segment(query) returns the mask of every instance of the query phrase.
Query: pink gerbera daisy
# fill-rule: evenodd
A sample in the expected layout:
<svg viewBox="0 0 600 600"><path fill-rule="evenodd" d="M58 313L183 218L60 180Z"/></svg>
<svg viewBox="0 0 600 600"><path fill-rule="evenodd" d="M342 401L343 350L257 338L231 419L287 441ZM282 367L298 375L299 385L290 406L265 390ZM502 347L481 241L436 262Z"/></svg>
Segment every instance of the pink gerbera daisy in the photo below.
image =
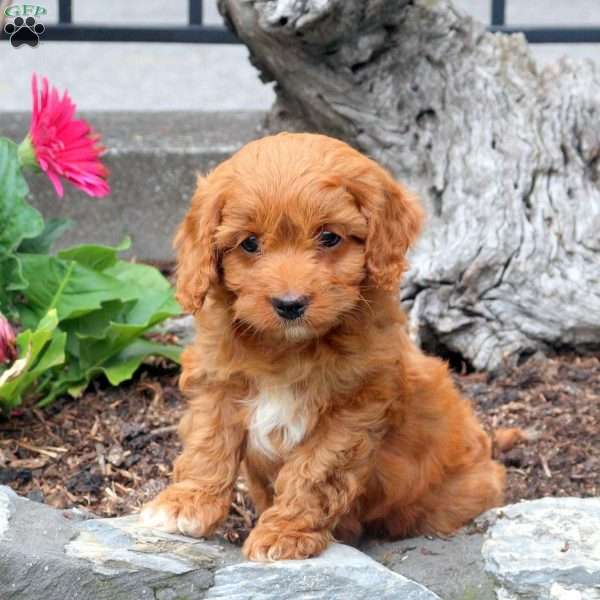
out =
<svg viewBox="0 0 600 600"><path fill-rule="evenodd" d="M43 77L41 90L38 90L37 76L33 74L32 81L33 109L31 126L28 136L21 145L19 152L23 163L33 162L43 170L51 181L59 197L64 193L61 177L93 197L102 197L111 192L107 180L108 171L99 158L105 149L99 144L99 135L94 132L85 120L74 118L76 107L66 90L61 97L56 87L49 88L47 79Z"/></svg>

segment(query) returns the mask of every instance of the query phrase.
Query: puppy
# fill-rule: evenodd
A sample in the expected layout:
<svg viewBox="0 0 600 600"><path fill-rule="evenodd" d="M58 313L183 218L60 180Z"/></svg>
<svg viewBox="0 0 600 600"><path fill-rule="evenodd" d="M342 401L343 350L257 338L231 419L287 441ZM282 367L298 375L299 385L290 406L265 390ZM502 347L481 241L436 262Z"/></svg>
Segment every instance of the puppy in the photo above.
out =
<svg viewBox="0 0 600 600"><path fill-rule="evenodd" d="M227 516L233 489L241 467L260 518L244 544L244 555L253 560L301 559L319 554L334 538L351 544L364 533L396 537L427 533L449 534L501 500L505 471L491 459L490 442L465 399L458 394L442 361L422 354L409 340L398 298L399 281L406 266L406 252L419 231L423 214L417 202L383 168L342 142L321 135L284 133L252 142L201 180L175 242L178 253L178 300L197 319L197 341L185 350L180 384L190 403L179 428L184 448L174 467L173 483L143 509L143 519L148 525L193 536L209 536Z"/></svg>

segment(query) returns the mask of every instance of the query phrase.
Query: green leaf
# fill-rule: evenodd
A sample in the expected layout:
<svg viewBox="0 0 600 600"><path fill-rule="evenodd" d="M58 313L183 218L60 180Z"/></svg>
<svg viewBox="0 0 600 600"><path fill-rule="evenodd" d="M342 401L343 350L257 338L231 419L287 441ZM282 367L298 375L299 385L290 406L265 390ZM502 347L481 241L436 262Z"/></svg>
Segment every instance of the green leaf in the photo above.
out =
<svg viewBox="0 0 600 600"><path fill-rule="evenodd" d="M178 346L160 344L144 339L139 339L128 345L122 352L114 356L101 367L104 373L112 385L117 385L131 378L143 362L151 355L158 355L166 357L175 362L180 362L181 350Z"/></svg>
<svg viewBox="0 0 600 600"><path fill-rule="evenodd" d="M0 257L0 310L4 315L14 318L17 313L14 304L14 296L13 292L24 289L27 285L27 282L23 276L20 262L15 255L10 254L4 257Z"/></svg>
<svg viewBox="0 0 600 600"><path fill-rule="evenodd" d="M28 192L27 184L22 175L17 154L17 144L6 138L0 138L0 258L16 250L24 239L34 238L41 234L44 226L41 214L27 203L25 199Z"/></svg>
<svg viewBox="0 0 600 600"><path fill-rule="evenodd" d="M114 266L107 270L107 273L138 290L146 289L149 290L167 290L171 288L170 284L156 268L147 265L123 261L119 261Z"/></svg>
<svg viewBox="0 0 600 600"><path fill-rule="evenodd" d="M69 351L76 355L82 368L86 370L105 364L123 351L160 322L167 318L180 314L180 307L174 300L171 289L163 291L153 291L125 304L114 302L104 306L101 310L64 323L65 328L69 333Z"/></svg>
<svg viewBox="0 0 600 600"><path fill-rule="evenodd" d="M55 358L58 362L50 361L44 375L36 378L36 393L41 396L39 405L46 405L63 393L80 394L94 377L103 374L115 385L131 377L143 362L151 355L161 355L175 361L179 360L180 348L146 340L143 336L164 319L181 314L181 308L175 300L172 287L156 268L118 260L118 252L128 247L129 241L115 248L93 245L78 246L62 251L56 256L41 254L18 253L10 264L10 286L19 287L19 294L13 298L22 324L32 329L49 311L58 317L58 325L51 339L58 338L55 348L49 341L50 358ZM62 363L55 357L58 349L62 351Z"/></svg>
<svg viewBox="0 0 600 600"><path fill-rule="evenodd" d="M68 260L73 260L86 267L100 271L104 270L115 265L118 261L118 253L126 250L130 248L131 242L130 238L125 238L119 246L113 247L98 245L81 245L65 249L58 253L58 257Z"/></svg>
<svg viewBox="0 0 600 600"><path fill-rule="evenodd" d="M55 218L47 221L41 234L34 238L23 240L19 246L18 251L23 253L40 254L48 254L55 242L70 228L74 225L74 221L69 219L61 219Z"/></svg>
<svg viewBox="0 0 600 600"><path fill-rule="evenodd" d="M56 311L52 310L41 320L35 331L27 330L21 333L16 340L19 350L19 357L25 361L23 366L18 375L0 386L0 404L5 411L19 405L25 392L42 376L47 374L49 370L64 363L65 357L64 351L66 339L66 333L57 330L58 324L58 319Z"/></svg>
<svg viewBox="0 0 600 600"><path fill-rule="evenodd" d="M77 368L71 368L58 372L56 377L50 389L44 397L38 402L38 406L42 407L51 403L54 399L62 394L67 393L75 397L79 397L92 379L100 374L104 374L112 385L117 385L132 378L139 367L151 356L162 356L179 363L182 349L173 345L165 345L142 339L137 339L123 351L117 354L104 364L91 367L84 372Z"/></svg>
<svg viewBox="0 0 600 600"><path fill-rule="evenodd" d="M139 294L139 290L125 286L116 278L73 261L45 255L18 254L23 276L28 283L27 288L21 291L28 303L22 306L22 319L26 326L31 326L31 319L38 319L50 309L56 308L60 321L81 316L101 308L103 303L113 300L127 301L136 299Z"/></svg>

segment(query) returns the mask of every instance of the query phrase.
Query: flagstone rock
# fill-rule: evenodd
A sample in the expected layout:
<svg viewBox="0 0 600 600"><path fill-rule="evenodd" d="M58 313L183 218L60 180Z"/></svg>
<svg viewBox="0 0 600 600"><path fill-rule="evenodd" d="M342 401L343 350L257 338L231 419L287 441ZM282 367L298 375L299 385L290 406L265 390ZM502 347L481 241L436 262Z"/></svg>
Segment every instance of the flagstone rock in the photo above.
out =
<svg viewBox="0 0 600 600"><path fill-rule="evenodd" d="M143 526L136 515L100 520L81 510L59 510L22 498L6 487L0 486L0 599L5 600L174 600L178 599L237 600L388 600L600 600L600 498L546 498L491 510L457 535L444 538L422 537L394 542L370 541L358 549L334 543L319 557L301 561L283 561L265 564L245 562L239 548L218 539L204 540L160 532Z"/></svg>
<svg viewBox="0 0 600 600"><path fill-rule="evenodd" d="M299 561L282 561L266 564L244 562L219 570L215 576L215 584L206 597L211 600L221 599L226 600L292 600L303 599L348 600L368 599L387 600L441 600L438 596L425 587L391 571L356 549L340 544L332 544L320 557Z"/></svg>
<svg viewBox="0 0 600 600"><path fill-rule="evenodd" d="M237 548L215 542L210 543L152 531L136 526L137 517L113 519L88 519L88 514L76 510L62 511L19 497L6 487L0 487L0 560L0 597L4 600L135 600L139 599L168 600L179 598L203 598L206 592L214 583L214 573L219 568L242 559Z"/></svg>
<svg viewBox="0 0 600 600"><path fill-rule="evenodd" d="M0 493L0 543L8 529L9 524L9 520L14 509L14 503L12 499L13 494L4 493Z"/></svg>
<svg viewBox="0 0 600 600"><path fill-rule="evenodd" d="M391 571L355 549L337 544L332 545L323 555L314 559L263 564L245 562L238 547L216 540L205 541L161 532L144 527L135 516L107 519L89 518L89 514L76 510L60 511L18 496L7 487L0 487L0 597L4 600L62 600L76 598L80 600L161 600L217 598L232 600L290 599L333 600L369 599L375 594L382 600L397 598L408 600L440 600L438 596L421 585Z"/></svg>
<svg viewBox="0 0 600 600"><path fill-rule="evenodd" d="M498 600L517 600L534 598L538 600L600 600L600 498L544 498L538 500L511 505L495 511L495 523L489 529L483 549L486 570L498 581Z"/></svg>

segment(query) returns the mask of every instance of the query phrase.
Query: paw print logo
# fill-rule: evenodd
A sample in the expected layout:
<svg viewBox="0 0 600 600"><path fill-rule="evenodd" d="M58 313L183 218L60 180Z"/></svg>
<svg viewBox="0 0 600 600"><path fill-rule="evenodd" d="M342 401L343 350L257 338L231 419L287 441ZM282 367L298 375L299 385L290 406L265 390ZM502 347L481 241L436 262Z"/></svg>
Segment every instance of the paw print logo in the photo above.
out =
<svg viewBox="0 0 600 600"><path fill-rule="evenodd" d="M39 36L44 33L45 29L44 25L36 22L35 18L30 16L25 19L19 16L14 19L14 23L7 23L4 28L5 33L9 35L12 46L16 48L24 44L35 47L39 44Z"/></svg>

